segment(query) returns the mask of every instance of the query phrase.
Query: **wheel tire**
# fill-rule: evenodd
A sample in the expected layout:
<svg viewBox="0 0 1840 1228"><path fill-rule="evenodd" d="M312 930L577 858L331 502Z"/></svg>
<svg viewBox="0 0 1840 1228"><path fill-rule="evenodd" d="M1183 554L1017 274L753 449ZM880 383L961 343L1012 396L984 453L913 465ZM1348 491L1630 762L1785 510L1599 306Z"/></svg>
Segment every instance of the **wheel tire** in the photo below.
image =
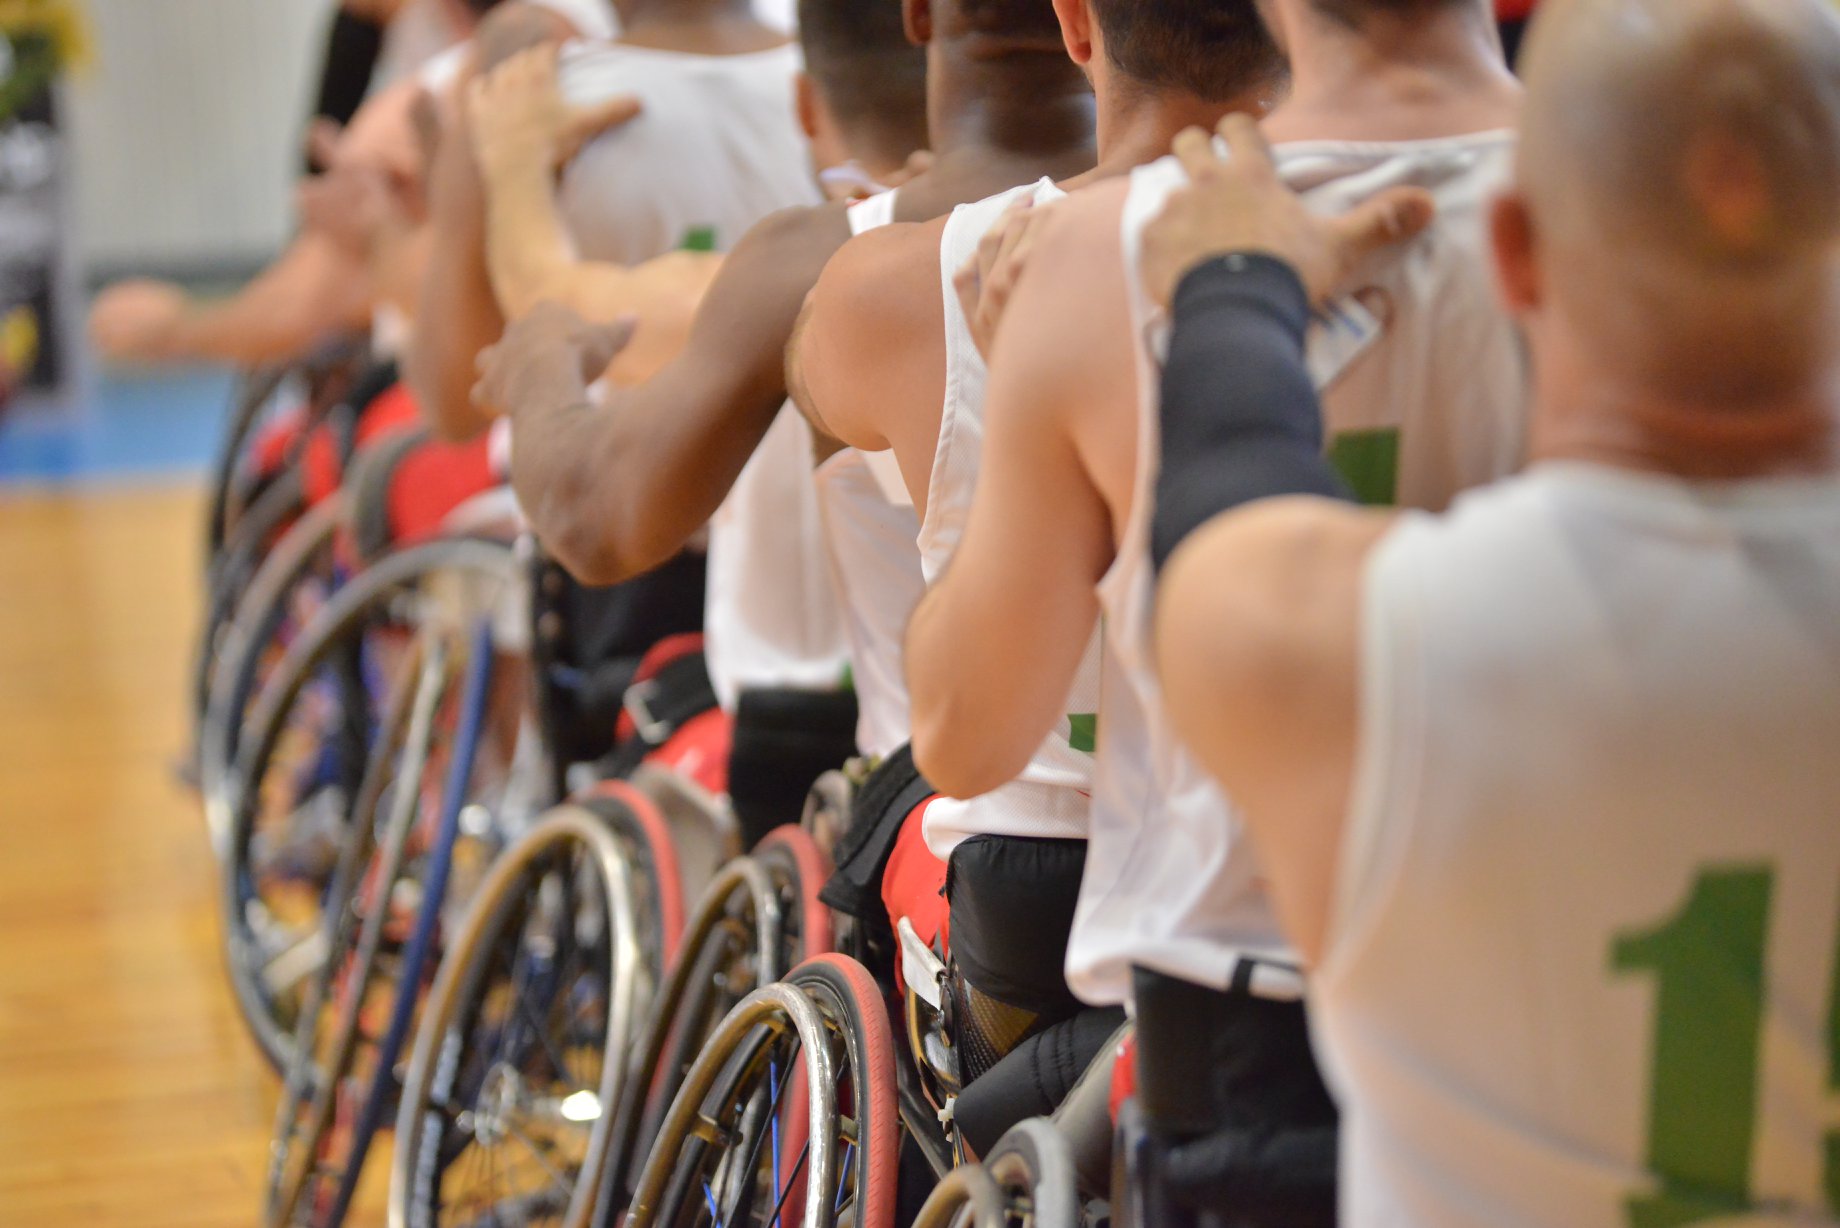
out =
<svg viewBox="0 0 1840 1228"><path fill-rule="evenodd" d="M264 985L261 970L267 956L245 910L246 898L253 898L255 875L250 863L252 837L261 802L260 788L297 700L323 664L388 601L429 576L456 572L514 583L517 575L509 548L495 543L456 540L439 542L391 556L345 586L325 608L305 635L290 645L252 715L228 784L230 817L221 884L227 963L238 1006L259 1048L279 1073L293 1062L293 1029Z"/></svg>
<svg viewBox="0 0 1840 1228"><path fill-rule="evenodd" d="M1010 1203L1025 1198L1032 1211L1032 1228L1080 1228L1081 1208L1074 1163L1066 1140L1048 1120L1037 1118L1020 1122L1001 1137L982 1164L995 1180Z"/></svg>
<svg viewBox="0 0 1840 1228"><path fill-rule="evenodd" d="M391 1228L431 1228L442 1221L438 1200L441 1135L430 1131L455 1110L447 1083L455 1076L454 1030L462 1017L471 1020L489 986L485 976L509 926L525 922L522 906L541 879L554 871L550 863L576 847L595 870L609 932L605 970L610 998L597 1095L600 1106L612 1106L620 1096L624 1062L644 1010L643 985L658 980L659 967L640 968L647 959L638 934L659 924L641 925L631 881L641 872L633 863L629 844L596 815L571 805L551 813L514 845L493 868L443 962L420 1025L399 1112L390 1197ZM584 1228L590 1223L615 1118L605 1110L594 1119L561 1227Z"/></svg>
<svg viewBox="0 0 1840 1228"><path fill-rule="evenodd" d="M198 736L199 782L215 847L221 851L228 836L228 780L252 701L258 693L265 656L292 612L293 597L306 577L323 561L338 529L342 508L336 496L306 511L262 562L227 623L214 632L208 630L200 651L202 669L209 672L202 685L202 719Z"/></svg>

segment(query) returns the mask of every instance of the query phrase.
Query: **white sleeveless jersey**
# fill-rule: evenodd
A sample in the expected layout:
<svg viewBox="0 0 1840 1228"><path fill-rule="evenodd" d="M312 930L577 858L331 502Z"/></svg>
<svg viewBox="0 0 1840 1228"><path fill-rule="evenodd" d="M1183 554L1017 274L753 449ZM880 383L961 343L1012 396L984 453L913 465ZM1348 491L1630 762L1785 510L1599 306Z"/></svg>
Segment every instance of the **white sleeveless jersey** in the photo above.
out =
<svg viewBox="0 0 1840 1228"><path fill-rule="evenodd" d="M1528 379L1516 335L1495 303L1484 246L1486 205L1511 170L1512 136L1493 133L1455 139L1391 144L1304 143L1278 147L1280 170L1315 209L1340 210L1398 183L1425 186L1439 201L1439 218L1427 235L1369 267L1311 337L1311 366L1324 395L1331 451L1357 491L1374 502L1442 509L1460 491L1514 471L1523 459ZM1281 964L1295 962L1278 929L1241 827L1217 786L1181 745L1169 724L1153 666L1150 523L1160 441L1158 426L1162 320L1142 293L1139 266L1142 231L1185 176L1173 158L1134 172L1121 228L1138 355L1140 394L1136 494L1114 564L1100 586L1106 640L1092 842L1068 958L1069 984L1091 1002L1112 1003L1126 999L1132 962L1200 984L1225 987L1245 956ZM1265 967L1268 991L1285 992L1270 969Z"/></svg>
<svg viewBox="0 0 1840 1228"><path fill-rule="evenodd" d="M695 55L610 43L573 43L564 48L559 68L559 86L569 102L582 106L618 94L635 94L646 107L641 117L590 142L564 172L559 200L570 234L585 259L634 265L677 248L725 251L759 220L783 208L820 204L809 152L794 111L794 81L803 61L796 44L745 55Z"/></svg>
<svg viewBox="0 0 1840 1228"><path fill-rule="evenodd" d="M707 560L706 655L711 680L723 709L733 713L740 691L753 688L836 689L845 682L847 653L812 477L813 445L809 426L790 403L783 408L710 523Z"/></svg>
<svg viewBox="0 0 1840 1228"><path fill-rule="evenodd" d="M1627 1228L1644 1225L1780 1225L1840 1222L1840 479L1698 484L1567 462L1465 497L1448 516L1407 518L1377 546L1366 575L1358 762L1324 960L1311 980L1317 1042L1343 1109L1343 1223L1352 1228Z"/></svg>
<svg viewBox="0 0 1840 1228"><path fill-rule="evenodd" d="M858 746L860 753L875 759L885 758L911 739L910 700L905 678L904 637L906 626L925 589L918 548L919 523L911 502L902 502L878 477L865 454L846 447L817 469L816 484L826 546L849 647L854 685L859 705ZM857 235L893 222L896 192L888 192L857 203L848 210L852 232Z"/></svg>
<svg viewBox="0 0 1840 1228"><path fill-rule="evenodd" d="M1066 195L1047 179L956 208L943 231L940 260L945 318L946 386L937 444L918 541L927 584L938 581L962 539L982 463L987 366L972 336L953 284L954 274L976 251L978 244L1015 201L1027 196L1042 204ZM944 860L963 839L980 834L1048 838L1086 838L1090 822L1094 724L1098 708L1098 643L1095 635L1063 709L1065 715L1016 780L978 799L942 799L927 810L924 835L932 852Z"/></svg>

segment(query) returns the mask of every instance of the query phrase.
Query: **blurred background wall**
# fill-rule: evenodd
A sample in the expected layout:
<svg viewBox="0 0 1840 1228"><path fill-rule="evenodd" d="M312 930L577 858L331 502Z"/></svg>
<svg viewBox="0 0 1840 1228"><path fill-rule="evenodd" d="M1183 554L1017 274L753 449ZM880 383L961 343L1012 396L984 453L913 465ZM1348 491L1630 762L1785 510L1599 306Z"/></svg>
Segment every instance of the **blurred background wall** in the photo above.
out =
<svg viewBox="0 0 1840 1228"><path fill-rule="evenodd" d="M91 276L153 271L199 276L246 271L277 250L290 227L292 183L299 169L298 138L332 0L87 0L97 51L94 63L73 82L68 94L77 243Z"/></svg>
<svg viewBox="0 0 1840 1228"><path fill-rule="evenodd" d="M74 163L76 240L90 278L149 272L204 278L247 272L277 250L291 227L291 187L299 168L298 139L333 0L86 0L95 38L96 60L70 87L68 126ZM756 0L762 15L788 26L797 0Z"/></svg>

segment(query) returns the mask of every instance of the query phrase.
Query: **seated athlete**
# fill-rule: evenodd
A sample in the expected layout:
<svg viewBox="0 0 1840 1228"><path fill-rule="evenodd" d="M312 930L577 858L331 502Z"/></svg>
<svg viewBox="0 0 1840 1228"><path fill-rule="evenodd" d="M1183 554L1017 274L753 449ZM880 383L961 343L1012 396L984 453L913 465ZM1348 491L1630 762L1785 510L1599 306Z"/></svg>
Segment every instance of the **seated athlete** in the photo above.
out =
<svg viewBox="0 0 1840 1228"><path fill-rule="evenodd" d="M608 584L644 572L683 547L727 498L770 430L792 428L791 451L810 457L802 422L785 408L785 353L799 310L826 261L852 233L851 207L839 202L782 213L754 228L727 258L701 306L682 355L642 386L589 393L605 336L560 307L516 321L486 363L484 401L508 408L514 427L513 476L526 511L545 545L583 581ZM927 49L935 159L928 170L871 206L909 220L937 216L954 205L1045 174L1068 175L1091 165L1091 95L1053 36L1047 0L1012 0L961 11L958 0L933 4L911 0L901 9L909 34ZM898 665L856 656L852 670L861 711L859 749L873 757L887 756L906 741L906 703ZM784 576L828 566L817 542L803 531L777 549L753 553L759 582L785 593ZM915 146L871 129L852 152L874 179L902 170ZM891 557L897 588L920 570L911 532ZM888 17L855 4L835 20L879 21ZM869 83L853 73L846 79L855 90Z"/></svg>
<svg viewBox="0 0 1840 1228"><path fill-rule="evenodd" d="M935 582L951 563L976 488L983 455L985 369L956 294L947 293L952 276L1013 203L1047 200L1063 191L1045 179L956 209L947 219L884 228L851 241L831 263L812 296L790 360L790 381L817 431L866 452L891 453L904 488L898 492L918 513L917 541L925 575ZM1031 1037L1079 1013L1064 978L1066 943L1085 859L1092 785L1092 724L1099 705L1098 645L1089 641L1054 728L1009 781L980 797L943 797L924 811L925 844L936 860L931 890L948 887L953 958L987 1015L1003 1009L1026 1016ZM1061 35L1075 62L1091 75L1098 109L1098 167L1064 182L1068 191L1123 174L1166 153L1175 134L1198 118L1211 122L1230 110L1259 111L1281 84L1282 64L1251 0L1223 0L1200 6L1168 0L1079 0L1058 6ZM974 1148L988 1148L1014 1119L1051 1112L1066 1084L1052 1077L1027 1080L1042 1097L987 1119L979 1093L961 1097L956 1114ZM1068 1064L1056 1033L1043 1035L1014 1061L1081 1067L1123 1016L1114 1006L1110 1025L1088 1020L1079 1025L1091 1042ZM921 730L919 769L926 773L927 734ZM937 711L932 718L951 722L962 714Z"/></svg>
<svg viewBox="0 0 1840 1228"><path fill-rule="evenodd" d="M1343 1226L1619 1228L1629 1225L1832 1225L1840 1222L1840 1154L1834 1134L1840 952L1840 353L1832 326L1840 296L1840 18L1821 0L1545 0L1529 34L1527 104L1516 184L1491 212L1494 263L1538 369L1532 468L1437 515L1368 512L1322 498L1277 499L1210 519L1213 509L1335 483L1306 439L1320 414L1300 354L1311 301L1323 293L1318 231L1277 188L1254 134L1234 133L1229 163L1205 168L1146 237L1159 295L1181 275L1164 399L1165 533L1180 544L1162 577L1157 643L1172 712L1183 735L1241 804L1286 929L1310 967L1316 1036L1336 1076L1345 1122ZM1250 445L1264 458L1256 468L1227 458Z"/></svg>
<svg viewBox="0 0 1840 1228"><path fill-rule="evenodd" d="M856 705L847 691L844 646L826 561L818 545L818 514L810 477L811 438L796 414L782 415L710 521L706 618L708 663L717 698L736 721L727 784L748 842L781 823L796 820L812 780L854 753ZM817 200L816 178L836 162L852 161L877 176L894 177L926 139L925 55L907 40L898 6L865 9L849 0L811 0L799 25L807 66L797 85L797 117L812 146L803 181L808 199ZM554 243L546 291L562 293L581 310L608 319L619 310L634 310L655 335L681 334L680 305L696 300L681 289L695 276L706 282L722 258L706 253L676 253L631 267L607 261L578 261ZM503 109L496 77L481 95L475 130L484 163L497 157L484 146L516 147L530 138L492 135L508 114L539 100L533 111L556 111L547 64L530 60L518 89L527 100ZM593 380L617 347L589 359L576 378ZM538 203L556 227L550 185L543 183ZM534 327L552 313L573 314L549 303L530 321ZM792 123L794 92L789 89L777 104ZM610 372L616 379L625 372L630 346ZM597 351L601 340L583 323L583 335ZM495 403L491 380L481 403Z"/></svg>
<svg viewBox="0 0 1840 1228"><path fill-rule="evenodd" d="M613 41L548 43L547 52L501 67L499 79L474 92L473 105L438 152L431 198L434 256L420 296L420 328L408 354L408 373L432 425L447 438L468 438L483 431L497 415L471 401L478 354L499 339L506 324L546 297L574 298L583 274L601 266L637 266L678 249L725 250L754 223L777 210L817 202L808 154L792 105L800 63L800 47L756 18L746 0L621 0L622 33ZM639 117L572 149L544 126L563 108L580 114L629 96L639 103ZM634 359L648 347L655 361L674 352L682 331L653 347L654 326L639 328ZM594 313L611 320L631 304L603 296ZM706 270L676 315L685 315L708 277ZM666 278L640 288L653 293L677 284ZM490 132L473 132L474 115L490 122Z"/></svg>
<svg viewBox="0 0 1840 1228"><path fill-rule="evenodd" d="M1036 211L1031 253L994 334L981 485L953 565L919 608L909 632L908 657L921 762L949 789L976 794L1014 771L1049 727L1100 608L1109 657L1100 710L1091 849L1068 958L1069 985L1089 1003L1132 1003L1140 1034L1139 1104L1161 1145L1219 1132L1229 1143L1293 1132L1311 1166L1256 1222L1324 1222L1332 1213L1334 1110L1310 1055L1297 958L1280 933L1230 806L1170 732L1150 658L1150 494L1155 472L1158 319L1126 274L1138 261L1138 232L1184 176L1168 159ZM1432 236L1354 269L1312 346L1312 369L1327 388L1328 447L1368 499L1440 508L1460 490L1514 470L1522 456L1526 378L1512 326L1491 301L1483 252L1484 205L1508 172L1519 89L1503 63L1486 0L1273 0L1260 6L1292 66L1291 90L1265 121L1286 176L1321 210L1353 209L1372 244L1410 234L1428 188L1442 207Z"/></svg>

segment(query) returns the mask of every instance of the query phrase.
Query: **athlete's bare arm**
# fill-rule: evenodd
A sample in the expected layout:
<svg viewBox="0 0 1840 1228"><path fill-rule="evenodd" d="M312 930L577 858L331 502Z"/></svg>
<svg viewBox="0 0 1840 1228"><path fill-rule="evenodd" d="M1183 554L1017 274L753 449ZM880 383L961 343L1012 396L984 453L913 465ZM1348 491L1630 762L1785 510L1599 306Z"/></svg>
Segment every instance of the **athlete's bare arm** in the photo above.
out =
<svg viewBox="0 0 1840 1228"><path fill-rule="evenodd" d="M556 557L586 584L611 584L666 562L715 512L785 401L785 351L806 296L827 262L850 234L844 206L834 205L785 211L758 224L730 254L705 296L683 351L653 379L639 387L612 390L600 404L591 406L575 350L535 327L514 326L487 364L486 391L505 405L514 422L513 481L535 531Z"/></svg>
<svg viewBox="0 0 1840 1228"><path fill-rule="evenodd" d="M330 337L366 326L373 298L365 261L325 236L304 233L262 273L232 297L218 301L196 301L180 287L163 282L133 281L116 284L99 296L89 319L90 335L100 354L114 361L167 362L207 360L242 365L258 365L295 359Z"/></svg>
<svg viewBox="0 0 1840 1228"><path fill-rule="evenodd" d="M464 106L447 107L430 178L430 257L415 316L417 327L403 358L405 375L429 424L446 439L465 440L487 429L494 415L475 406L471 398L478 355L501 337L505 322L495 298L486 264L486 232L484 194ZM489 67L528 47L569 37L575 31L561 18L549 10L514 2L498 6L481 22L475 36L475 62L463 70L456 88L464 90L479 67Z"/></svg>
<svg viewBox="0 0 1840 1228"><path fill-rule="evenodd" d="M820 435L866 451L894 450L919 513L923 514L936 449L945 387L945 337L939 255L945 219L889 226L852 238L827 266L805 309L796 341L788 352L788 384L798 405Z"/></svg>
<svg viewBox="0 0 1840 1228"><path fill-rule="evenodd" d="M1166 702L1182 738L1236 802L1253 835L1284 927L1306 961L1314 963L1322 951L1353 777L1359 720L1359 633L1367 556L1394 518L1324 500L1297 498L1266 501L1218 518L1196 532L1173 556L1158 587L1157 653Z"/></svg>
<svg viewBox="0 0 1840 1228"><path fill-rule="evenodd" d="M1095 589L1115 554L1112 479L1094 470L1093 457L1128 483L1132 469L1135 384L1122 263L1116 237L1121 186L1105 185L1054 205L996 336L987 395L984 463L965 535L950 566L921 604L908 631L907 662L917 763L934 785L954 796L974 796L1014 779L1060 717L1099 613Z"/></svg>

